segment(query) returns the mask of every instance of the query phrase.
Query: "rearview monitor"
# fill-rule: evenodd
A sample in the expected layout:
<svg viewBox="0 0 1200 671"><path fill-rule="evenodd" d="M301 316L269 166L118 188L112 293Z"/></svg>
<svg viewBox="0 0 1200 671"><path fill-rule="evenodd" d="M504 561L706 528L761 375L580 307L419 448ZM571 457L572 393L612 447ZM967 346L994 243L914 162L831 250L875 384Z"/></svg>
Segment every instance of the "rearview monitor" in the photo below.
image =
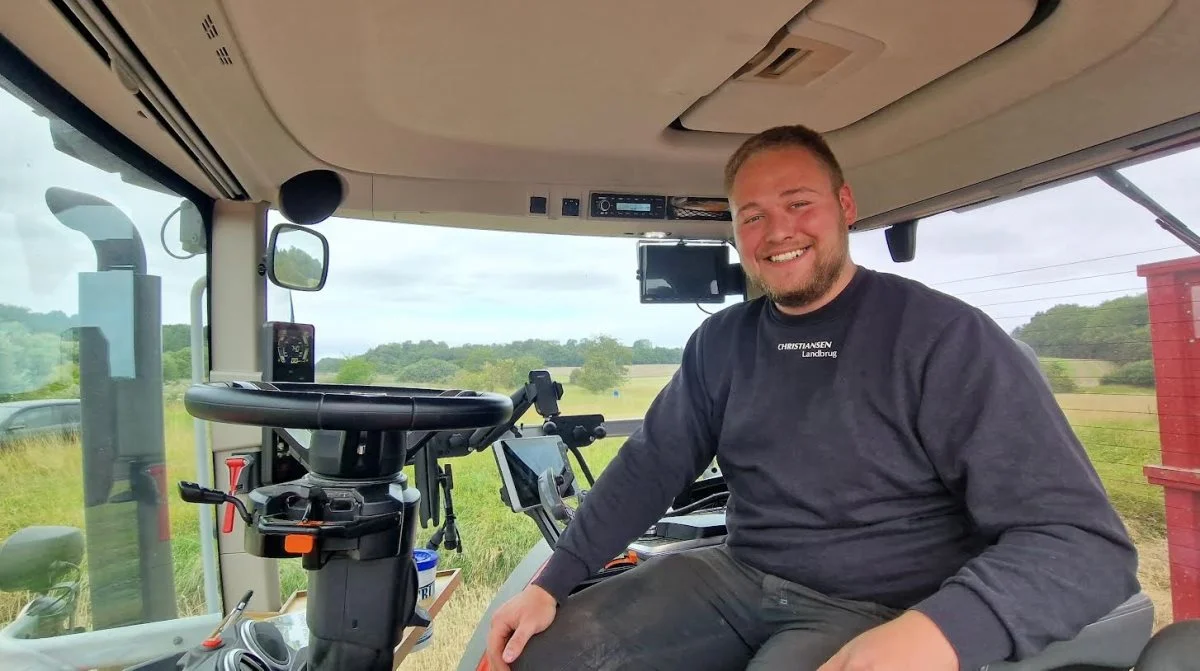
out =
<svg viewBox="0 0 1200 671"><path fill-rule="evenodd" d="M641 303L723 303L731 273L729 249L726 244L698 243L640 243L638 251L638 259Z"/></svg>

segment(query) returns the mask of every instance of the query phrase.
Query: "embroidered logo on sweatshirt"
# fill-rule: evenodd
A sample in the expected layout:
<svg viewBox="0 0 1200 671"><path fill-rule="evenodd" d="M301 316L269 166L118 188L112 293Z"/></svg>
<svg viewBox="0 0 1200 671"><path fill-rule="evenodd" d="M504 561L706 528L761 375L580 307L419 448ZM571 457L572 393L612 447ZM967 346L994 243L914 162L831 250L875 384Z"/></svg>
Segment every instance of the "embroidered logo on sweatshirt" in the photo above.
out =
<svg viewBox="0 0 1200 671"><path fill-rule="evenodd" d="M839 352L833 349L833 343L830 341L811 341L807 342L796 342L780 343L777 350L784 351L800 351L803 358L837 358Z"/></svg>

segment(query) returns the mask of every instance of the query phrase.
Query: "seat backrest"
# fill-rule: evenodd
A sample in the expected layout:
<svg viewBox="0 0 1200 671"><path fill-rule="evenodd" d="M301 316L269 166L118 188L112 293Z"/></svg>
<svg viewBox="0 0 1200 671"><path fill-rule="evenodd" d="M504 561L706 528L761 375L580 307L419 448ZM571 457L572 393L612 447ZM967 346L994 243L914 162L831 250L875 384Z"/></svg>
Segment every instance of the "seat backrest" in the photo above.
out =
<svg viewBox="0 0 1200 671"><path fill-rule="evenodd" d="M1039 357L1033 347L1027 343L1014 337L1013 339L1017 346L1030 360L1041 373L1044 380L1049 384L1049 381L1044 371L1041 366Z"/></svg>
<svg viewBox="0 0 1200 671"><path fill-rule="evenodd" d="M1139 592L1094 623L1088 625L1073 639L1053 643L1039 654L1021 661L989 664L981 671L1049 671L1068 668L1128 669L1133 667L1153 633L1154 617L1154 604L1147 594Z"/></svg>

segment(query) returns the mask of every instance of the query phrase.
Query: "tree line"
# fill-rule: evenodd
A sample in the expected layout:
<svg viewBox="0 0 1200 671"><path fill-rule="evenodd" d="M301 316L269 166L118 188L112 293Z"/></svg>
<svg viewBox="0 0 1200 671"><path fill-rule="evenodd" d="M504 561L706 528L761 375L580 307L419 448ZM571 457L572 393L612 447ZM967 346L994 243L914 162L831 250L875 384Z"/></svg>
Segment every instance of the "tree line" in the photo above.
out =
<svg viewBox="0 0 1200 671"><path fill-rule="evenodd" d="M77 315L68 315L60 311L39 313L20 306L0 304L0 402L38 398L66 397L78 394L78 346L75 333L78 322ZM185 324L169 324L162 327L162 368L164 381L191 379L190 327Z"/></svg>
<svg viewBox="0 0 1200 671"><path fill-rule="evenodd" d="M683 348L657 346L645 338L628 345L603 334L592 338L565 340L528 339L499 344L471 344L456 346L430 340L381 344L356 357L325 357L317 363L317 372L347 382L366 382L382 375L401 382L448 385L494 391L511 390L525 382L529 370L548 367L574 367L570 382L597 392L620 387L627 379L630 364L680 364ZM1038 314L1010 334L1032 346L1041 358L1094 359L1112 362L1116 367L1101 383L1153 387L1155 383L1150 338L1147 298L1144 293L1110 300L1093 307L1062 303ZM0 304L0 402L27 397L69 394L78 381L77 348L73 334L78 317L58 311L39 313L20 306ZM191 378L190 326L183 324L167 324L162 327L162 365L164 382ZM1059 391L1072 384L1064 368L1049 362L1046 370Z"/></svg>
<svg viewBox="0 0 1200 671"><path fill-rule="evenodd" d="M1029 344L1040 357L1101 360L1116 364L1115 370L1102 378L1101 383L1153 387L1155 383L1147 294L1142 294L1111 299L1095 306L1061 304L1034 315L1027 324L1017 327L1011 332L1012 336ZM1053 381L1063 373L1051 364L1047 369ZM1055 382L1058 391L1065 382Z"/></svg>
<svg viewBox="0 0 1200 671"><path fill-rule="evenodd" d="M382 374L401 382L446 385L488 391L511 391L527 381L529 371L549 367L573 367L570 382L595 392L618 388L628 380L628 366L636 364L678 364L682 358L682 348L658 347L646 339L637 340L629 347L611 336L601 335L591 338L569 340L565 342L535 339L510 342L505 344L452 346L429 340L379 345L358 356L344 358L332 357L322 358L317 365L318 374L331 374L341 383L372 383Z"/></svg>
<svg viewBox="0 0 1200 671"><path fill-rule="evenodd" d="M562 342L556 340L528 339L501 344L470 344L451 346L444 342L428 340L381 344L356 357L370 362L382 374L397 375L407 367L422 361L440 361L452 364L457 368L477 369L483 362L530 357L549 367L571 367L583 365L589 353L597 343L597 339L572 339ZM628 351L630 364L679 364L682 358L682 347L657 347L649 340L641 339L628 346L616 343ZM349 357L325 357L317 363L318 373L336 373Z"/></svg>

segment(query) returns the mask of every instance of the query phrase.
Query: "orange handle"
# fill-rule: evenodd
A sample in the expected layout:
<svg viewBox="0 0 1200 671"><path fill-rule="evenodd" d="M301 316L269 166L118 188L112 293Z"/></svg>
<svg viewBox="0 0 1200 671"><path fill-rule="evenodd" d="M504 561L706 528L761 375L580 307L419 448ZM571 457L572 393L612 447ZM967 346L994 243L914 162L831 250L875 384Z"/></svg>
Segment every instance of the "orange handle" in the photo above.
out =
<svg viewBox="0 0 1200 671"><path fill-rule="evenodd" d="M246 461L244 457L227 457L226 464L229 470L230 494L236 494L239 488L238 484L242 471L246 465ZM222 528L222 532L227 534L233 531L236 510L231 503L227 503Z"/></svg>

